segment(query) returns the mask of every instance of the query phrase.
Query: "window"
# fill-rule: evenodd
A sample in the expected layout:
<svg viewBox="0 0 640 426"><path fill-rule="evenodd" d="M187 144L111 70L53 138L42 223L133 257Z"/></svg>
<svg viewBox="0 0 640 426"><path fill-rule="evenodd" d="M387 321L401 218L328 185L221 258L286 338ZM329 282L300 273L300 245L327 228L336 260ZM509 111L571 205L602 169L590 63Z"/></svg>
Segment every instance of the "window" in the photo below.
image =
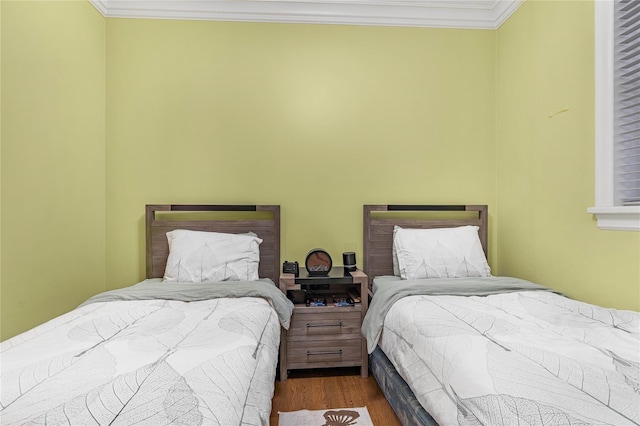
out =
<svg viewBox="0 0 640 426"><path fill-rule="evenodd" d="M640 0L610 0L595 2L596 143L596 206L587 210L597 215L599 229L633 230L640 231Z"/></svg>

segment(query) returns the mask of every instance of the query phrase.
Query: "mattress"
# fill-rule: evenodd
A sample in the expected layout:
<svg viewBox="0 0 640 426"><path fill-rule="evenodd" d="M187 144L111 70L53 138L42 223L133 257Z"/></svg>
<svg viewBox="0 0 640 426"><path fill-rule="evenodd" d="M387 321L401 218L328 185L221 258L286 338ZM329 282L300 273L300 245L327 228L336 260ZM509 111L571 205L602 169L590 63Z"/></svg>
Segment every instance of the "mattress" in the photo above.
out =
<svg viewBox="0 0 640 426"><path fill-rule="evenodd" d="M288 327L292 306L270 280L242 283L164 284L156 280L149 280L128 289L106 293L91 299L77 309L0 344L1 369L0 424L147 424L268 425L276 370L281 325Z"/></svg>
<svg viewBox="0 0 640 426"><path fill-rule="evenodd" d="M377 289L364 325L370 350L378 344L420 403L440 425L467 424L589 424L630 425L640 423L640 313L607 309L573 300L559 294L527 284L519 291L515 285L519 280L490 279L456 280L424 280L426 289L407 291L401 282ZM508 282L509 290L483 291L481 296L474 296L466 284L473 282L473 287L491 287L490 281ZM406 293L389 304L388 310L378 308L396 292ZM436 287L435 295L430 295L428 287ZM409 287L420 287L421 283L408 283ZM379 325L380 333L377 339L375 331Z"/></svg>

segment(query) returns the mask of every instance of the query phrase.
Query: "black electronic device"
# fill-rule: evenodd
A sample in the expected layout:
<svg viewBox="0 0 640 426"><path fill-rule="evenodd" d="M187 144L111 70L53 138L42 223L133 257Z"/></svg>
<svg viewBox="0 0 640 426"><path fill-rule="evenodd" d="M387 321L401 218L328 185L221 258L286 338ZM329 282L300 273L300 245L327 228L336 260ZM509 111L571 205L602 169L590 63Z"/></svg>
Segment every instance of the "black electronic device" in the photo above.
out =
<svg viewBox="0 0 640 426"><path fill-rule="evenodd" d="M343 255L343 265L345 272L345 273L352 272L357 270L356 261L356 256L355 252L344 252Z"/></svg>
<svg viewBox="0 0 640 426"><path fill-rule="evenodd" d="M294 274L295 278L299 276L299 265L297 261L291 262L285 260L283 264L282 272L285 273L289 273Z"/></svg>

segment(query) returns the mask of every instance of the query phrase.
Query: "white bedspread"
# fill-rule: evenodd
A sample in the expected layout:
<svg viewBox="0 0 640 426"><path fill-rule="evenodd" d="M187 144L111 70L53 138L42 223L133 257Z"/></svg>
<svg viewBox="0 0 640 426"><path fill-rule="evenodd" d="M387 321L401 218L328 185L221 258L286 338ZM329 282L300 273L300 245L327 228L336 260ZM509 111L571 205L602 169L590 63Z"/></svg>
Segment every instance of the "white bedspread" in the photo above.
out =
<svg viewBox="0 0 640 426"><path fill-rule="evenodd" d="M485 296L410 296L397 301L388 312L379 345L414 392L421 403L440 425L604 425L640 425L640 313L607 309L580 302L547 291L525 291Z"/></svg>
<svg viewBox="0 0 640 426"><path fill-rule="evenodd" d="M280 322L275 311L267 300L256 297L222 298L190 302L170 300L138 300L94 303L84 306L0 344L1 378L0 401L0 424L101 425L111 424L186 425L268 425L273 393L280 333Z"/></svg>

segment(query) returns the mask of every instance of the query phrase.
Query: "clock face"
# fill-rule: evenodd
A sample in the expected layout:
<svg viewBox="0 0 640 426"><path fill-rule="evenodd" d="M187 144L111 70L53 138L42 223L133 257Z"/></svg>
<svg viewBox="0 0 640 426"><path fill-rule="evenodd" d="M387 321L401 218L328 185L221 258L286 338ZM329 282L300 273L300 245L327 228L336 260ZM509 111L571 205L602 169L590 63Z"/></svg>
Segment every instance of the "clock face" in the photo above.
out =
<svg viewBox="0 0 640 426"><path fill-rule="evenodd" d="M329 254L325 251L321 249L312 249L308 254L305 261L305 266L307 270L310 275L327 275L332 267L332 260Z"/></svg>

